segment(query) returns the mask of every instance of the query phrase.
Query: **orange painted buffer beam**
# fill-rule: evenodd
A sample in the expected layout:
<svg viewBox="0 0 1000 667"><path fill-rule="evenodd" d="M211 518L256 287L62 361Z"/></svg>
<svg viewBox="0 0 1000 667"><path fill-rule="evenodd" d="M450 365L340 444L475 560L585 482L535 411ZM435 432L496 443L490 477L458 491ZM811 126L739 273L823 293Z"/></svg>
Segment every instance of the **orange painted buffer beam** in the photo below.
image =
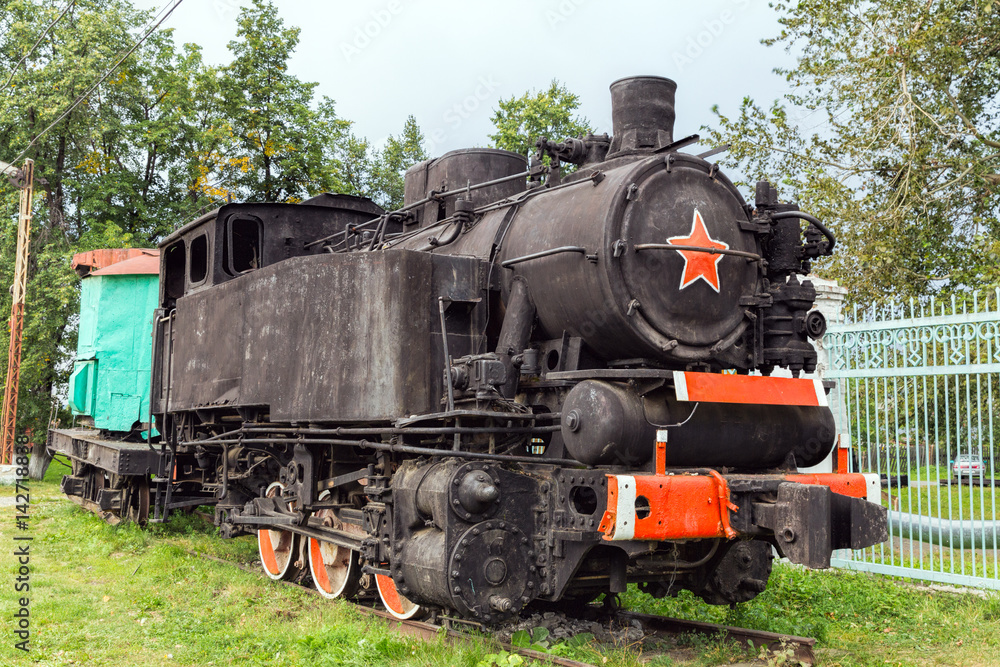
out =
<svg viewBox="0 0 1000 667"><path fill-rule="evenodd" d="M608 475L608 491L607 508L599 528L607 541L638 540L661 541L684 539L737 538L740 534L730 526L730 513L740 509L731 501L729 486L725 478L714 470L704 474ZM850 497L872 499L873 480L862 474L789 474L781 477L786 482L827 486L834 492Z"/></svg>

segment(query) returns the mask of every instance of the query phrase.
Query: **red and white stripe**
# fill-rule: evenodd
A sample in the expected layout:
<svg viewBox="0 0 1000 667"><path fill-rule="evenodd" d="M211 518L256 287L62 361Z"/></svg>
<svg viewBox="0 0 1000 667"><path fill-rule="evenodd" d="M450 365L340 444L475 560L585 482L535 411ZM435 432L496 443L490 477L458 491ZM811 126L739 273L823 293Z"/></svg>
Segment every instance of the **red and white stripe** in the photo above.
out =
<svg viewBox="0 0 1000 667"><path fill-rule="evenodd" d="M820 379L770 377L696 372L673 371L676 396L679 401L693 402L780 405L811 406L827 407L828 403L825 390Z"/></svg>

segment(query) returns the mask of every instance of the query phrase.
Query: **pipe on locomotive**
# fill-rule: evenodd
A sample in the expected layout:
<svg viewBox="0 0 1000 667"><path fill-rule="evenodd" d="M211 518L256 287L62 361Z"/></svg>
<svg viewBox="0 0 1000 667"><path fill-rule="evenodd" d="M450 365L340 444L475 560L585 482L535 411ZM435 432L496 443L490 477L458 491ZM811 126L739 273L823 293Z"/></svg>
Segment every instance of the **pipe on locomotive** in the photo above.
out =
<svg viewBox="0 0 1000 667"><path fill-rule="evenodd" d="M521 173L511 175L475 184L470 184L461 189L449 191L436 191L432 190L422 199L373 219L353 226L354 231L381 221L389 216L402 214L431 202L473 191L494 186L519 179L526 179L530 174L529 170ZM331 240L347 233L346 230L310 242L304 245L307 249Z"/></svg>
<svg viewBox="0 0 1000 667"><path fill-rule="evenodd" d="M826 249L825 254L831 255L836 244L836 240L833 234L819 219L812 215L801 211L785 211L771 214L771 219L776 220L792 218L796 218L804 220L815 226L828 240L829 244Z"/></svg>
<svg viewBox="0 0 1000 667"><path fill-rule="evenodd" d="M494 186L518 179L527 178L530 174L530 170L512 175L468 186L453 191L432 191L432 194L411 204L359 224L351 225L343 231L309 242L303 246L309 248L342 237L336 244L327 247L329 252L336 252L342 244L347 248L347 238L374 223L379 223L374 232L372 250L376 250L380 247L389 247L389 243L398 242L424 232L430 228L447 225L455 222L455 215L445 218L413 231L394 235L392 239L374 244L380 238L379 229L383 227L385 221L431 202ZM587 183L599 183L604 177L603 172L597 171L588 178L524 191L515 197L509 197L472 209L473 215L478 215L509 206L517 205L540 194L553 192L565 188ZM448 242L440 241L435 244L429 244L421 250L428 250L451 243L458 238L463 227L457 226L457 233L449 237Z"/></svg>
<svg viewBox="0 0 1000 667"><path fill-rule="evenodd" d="M220 445L235 444L249 445L254 444L295 444L306 442L316 445L328 445L358 447L364 449L411 454L421 456L452 457L505 462L556 465L578 468L593 468L574 459L546 458L497 454L459 450L447 450L390 443L379 443L366 440L331 439L327 438L302 440L287 438L251 438L253 439L219 440L211 443ZM178 441L177 445L196 446L206 441Z"/></svg>

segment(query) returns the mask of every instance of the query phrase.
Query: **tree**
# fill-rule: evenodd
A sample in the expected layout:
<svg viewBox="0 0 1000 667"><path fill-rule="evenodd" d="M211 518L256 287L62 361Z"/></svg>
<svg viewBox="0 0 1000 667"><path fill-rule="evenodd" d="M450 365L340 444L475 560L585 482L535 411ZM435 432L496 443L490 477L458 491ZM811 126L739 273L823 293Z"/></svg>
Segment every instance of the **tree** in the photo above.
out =
<svg viewBox="0 0 1000 667"><path fill-rule="evenodd" d="M403 206L404 176L407 169L418 162L428 158L423 146L423 136L413 116L408 116L401 133L398 137L390 135L381 150L374 149L368 140L349 133L337 146L334 167L341 193L368 197L387 210L394 210Z"/></svg>
<svg viewBox="0 0 1000 667"><path fill-rule="evenodd" d="M714 142L731 144L730 155L751 179L769 178L788 196L830 223L841 240L841 250L820 268L849 287L852 301L863 302L889 295L906 298L1000 285L1000 97L1000 12L991 0L925 2L916 0L870 3L859 0L807 1L775 4L783 32L763 43L800 51L796 67L781 71L792 91L767 109L747 97L736 118L719 114L717 127L708 129ZM798 123L793 116L804 112L810 114Z"/></svg>
<svg viewBox="0 0 1000 667"><path fill-rule="evenodd" d="M388 210L394 210L403 206L404 176L407 169L419 162L429 158L423 147L424 138L413 115L407 117L402 131L398 138L390 135L383 149L376 153L372 161L372 182L368 196Z"/></svg>
<svg viewBox="0 0 1000 667"><path fill-rule="evenodd" d="M200 46L187 43L179 60L177 87L180 94L177 100L179 135L176 141L178 150L185 158L168 166L168 177L171 181L184 184L185 195L189 203L188 208L200 207L201 212L225 200L231 193L220 184L221 172L230 164L225 154L229 152L231 136L230 124L223 114L224 103L221 90L224 76L222 68L204 66Z"/></svg>
<svg viewBox="0 0 1000 667"><path fill-rule="evenodd" d="M340 188L337 192L359 196L370 196L376 186L374 179L374 156L371 144L366 138L358 137L352 133L348 134L338 147L335 164L335 169L341 184Z"/></svg>
<svg viewBox="0 0 1000 667"><path fill-rule="evenodd" d="M18 429L43 442L53 397L67 381L76 342L74 315L78 310L79 282L69 266L73 253L104 247L148 246L226 198L295 201L323 190L375 195L389 204L401 197L401 172L422 155L420 130L409 120L399 138L391 138L382 153L372 153L366 140L350 136L350 123L337 117L331 99L313 100L314 83L303 83L287 73L287 60L297 44L298 30L285 28L271 3L261 0L241 12L238 39L230 44L235 60L227 67L207 67L196 45L175 49L169 30L155 32L66 116L64 112L134 46L153 13L136 11L127 0L75 0L60 21L52 22L67 5L63 0L0 0L0 61L20 66L4 71L0 86L10 78L10 86L0 91L0 159L10 161L22 153L35 160L36 196L29 266ZM0 182L0 323L9 321L18 193ZM0 367L6 368L6 337L0 344Z"/></svg>
<svg viewBox="0 0 1000 667"><path fill-rule="evenodd" d="M183 120L190 107L188 80L195 77L200 60L177 56L168 31L156 32L112 73L110 78L45 134L38 136L62 114L129 49L151 14L134 10L126 0L109 1L79 0L53 27L13 76L10 90L0 100L0 148L9 161L34 140L27 154L36 161L36 170L46 181L47 224L40 231L64 234L70 244L80 237L94 220L112 223L136 235L139 243L149 243L206 202L203 195L187 201L188 183L170 178L186 159ZM28 54L39 35L66 5L52 0L32 1L21 0L9 3L12 28L0 41L0 52L13 63Z"/></svg>
<svg viewBox="0 0 1000 667"><path fill-rule="evenodd" d="M299 28L286 28L270 0L254 0L253 4L242 9L238 18L237 39L228 44L235 58L226 69L222 87L226 115L231 129L232 145L222 169L222 180L239 198L262 201L298 201L318 192L340 190L342 185L334 169L336 146L344 137L351 124L336 117L333 102L325 97L314 109L313 98L316 83L305 83L287 72L287 63L298 42Z"/></svg>
<svg viewBox="0 0 1000 667"><path fill-rule="evenodd" d="M182 165L187 160L184 121L191 97L187 84L201 67L200 61L177 57L168 32L153 33L101 86L62 119L52 124L130 48L152 13L138 12L125 0L78 0L35 47L36 40L67 4L56 0L13 0L5 4L4 19L9 28L0 38L0 58L12 65L26 59L15 71L4 71L4 81L13 74L9 88L0 92L0 158L10 161L27 148L26 156L35 160L36 193L30 252L18 423L20 432L31 432L36 443L44 440L54 391L66 382L75 345L74 313L78 310L78 281L69 266L73 253L101 247L149 246L209 200L202 194L188 198L189 183ZM0 255L0 322L8 323L14 248L17 193L2 181ZM0 347L0 366L7 367L6 325Z"/></svg>
<svg viewBox="0 0 1000 667"><path fill-rule="evenodd" d="M507 150L528 156L535 152L535 139L543 137L558 141L568 137L578 137L594 132L587 119L574 113L579 106L579 98L558 81L553 79L548 89L540 92L530 91L519 97L501 100L491 119L497 132L489 135L494 147Z"/></svg>

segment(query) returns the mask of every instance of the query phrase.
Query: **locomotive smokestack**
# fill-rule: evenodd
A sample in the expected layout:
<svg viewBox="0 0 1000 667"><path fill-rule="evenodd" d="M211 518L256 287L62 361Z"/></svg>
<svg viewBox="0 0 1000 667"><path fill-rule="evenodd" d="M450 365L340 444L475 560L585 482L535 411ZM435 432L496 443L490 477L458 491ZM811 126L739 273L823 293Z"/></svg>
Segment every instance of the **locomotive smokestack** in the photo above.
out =
<svg viewBox="0 0 1000 667"><path fill-rule="evenodd" d="M675 116L675 100L676 82L667 78L652 76L639 76L620 79L611 84L613 132L613 138L607 159L626 154L650 152L672 143L673 127Z"/></svg>

